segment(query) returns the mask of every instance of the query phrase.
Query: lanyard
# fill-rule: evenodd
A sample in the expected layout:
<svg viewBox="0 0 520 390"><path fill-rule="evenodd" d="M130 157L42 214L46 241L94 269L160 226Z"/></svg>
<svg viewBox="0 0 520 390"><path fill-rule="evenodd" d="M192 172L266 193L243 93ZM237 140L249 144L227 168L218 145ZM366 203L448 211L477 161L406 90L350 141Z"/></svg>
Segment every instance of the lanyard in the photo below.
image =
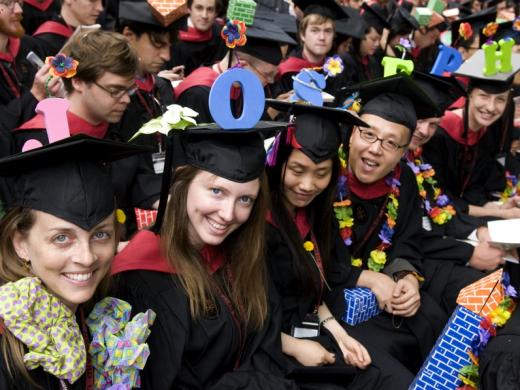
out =
<svg viewBox="0 0 520 390"><path fill-rule="evenodd" d="M355 246L354 251L353 249L352 257L355 257L364 246L368 240L372 235L377 227L380 223L384 215L384 212L386 207L389 200L388 195L381 207L377 217L372 223L359 244Z"/></svg>

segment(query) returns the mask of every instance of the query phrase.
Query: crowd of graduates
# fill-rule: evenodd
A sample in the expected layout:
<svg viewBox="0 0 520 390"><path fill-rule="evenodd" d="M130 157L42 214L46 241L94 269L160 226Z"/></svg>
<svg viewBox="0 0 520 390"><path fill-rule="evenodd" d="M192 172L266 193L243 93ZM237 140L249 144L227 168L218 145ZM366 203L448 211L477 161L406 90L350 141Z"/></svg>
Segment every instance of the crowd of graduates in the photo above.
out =
<svg viewBox="0 0 520 390"><path fill-rule="evenodd" d="M508 305L490 324L478 355L471 354L471 369L460 373L457 389L520 390L520 312L514 310L520 282L518 252L490 233L489 221L520 219L520 134L515 121L520 63L520 4L511 0L415 1L258 0L249 21L228 19L239 0L166 0L167 12L153 1L119 0L0 0L0 389L409 389L456 307L460 290L502 268ZM380 310L368 320L355 324L342 321L346 312L345 289L370 289Z"/></svg>

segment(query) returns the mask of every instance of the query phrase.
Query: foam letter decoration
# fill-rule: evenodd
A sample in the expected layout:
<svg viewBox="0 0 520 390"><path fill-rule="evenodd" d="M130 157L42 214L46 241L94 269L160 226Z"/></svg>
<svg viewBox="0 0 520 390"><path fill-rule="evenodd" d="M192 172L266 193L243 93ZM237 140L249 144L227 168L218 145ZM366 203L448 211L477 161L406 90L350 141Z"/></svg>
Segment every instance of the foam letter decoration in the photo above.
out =
<svg viewBox="0 0 520 390"><path fill-rule="evenodd" d="M302 69L293 79L293 88L295 95L294 99L304 101L316 106L323 106L322 90L326 87L326 80L324 75L309 69Z"/></svg>
<svg viewBox="0 0 520 390"><path fill-rule="evenodd" d="M249 129L255 126L260 119L263 113L265 104L265 94L261 83L257 76L252 72L248 70L240 68L235 68L222 73L215 81L210 91L209 100L209 106L210 112L215 122L222 128L228 130ZM231 110L230 99L231 101L231 89L234 83L239 83L241 87L243 98L243 109L240 118L235 118Z"/></svg>
<svg viewBox="0 0 520 390"><path fill-rule="evenodd" d="M61 98L47 98L38 103L35 109L36 112L43 115L48 138L49 144L66 138L70 137L69 127L66 113L70 105L69 101ZM33 139L25 142L22 148L22 152L34 149L43 146L38 140Z"/></svg>
<svg viewBox="0 0 520 390"><path fill-rule="evenodd" d="M414 64L412 60L406 60L398 58L388 56L383 58L381 63L384 68L384 77L392 76L398 73L405 73L409 75L413 72Z"/></svg>
<svg viewBox="0 0 520 390"><path fill-rule="evenodd" d="M514 39L501 39L498 44L494 40L481 46L484 51L485 63L483 73L486 76L493 76L498 72L507 73L512 71L512 49L514 45ZM499 62L498 70L497 67L497 62ZM500 46L500 50L496 49Z"/></svg>
<svg viewBox="0 0 520 390"><path fill-rule="evenodd" d="M455 71L462 65L463 61L462 55L454 48L440 44L439 47L439 52L434 64L432 68L430 73L435 75L440 76L448 75Z"/></svg>

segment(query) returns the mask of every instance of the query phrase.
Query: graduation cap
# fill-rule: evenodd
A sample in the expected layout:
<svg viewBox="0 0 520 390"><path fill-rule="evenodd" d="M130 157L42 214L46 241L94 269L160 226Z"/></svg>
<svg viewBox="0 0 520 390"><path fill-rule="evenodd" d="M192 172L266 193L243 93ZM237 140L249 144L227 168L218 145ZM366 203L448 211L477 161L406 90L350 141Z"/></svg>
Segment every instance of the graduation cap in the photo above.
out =
<svg viewBox="0 0 520 390"><path fill-rule="evenodd" d="M157 29L164 29L174 27L182 27L186 26L187 18L187 14L182 14L178 19L164 23L164 18L160 19L156 17L151 5L150 5L145 1L120 1L118 13L119 22L123 20L135 22L152 26Z"/></svg>
<svg viewBox="0 0 520 390"><path fill-rule="evenodd" d="M494 40L498 41L501 39L505 39L510 38L514 40L515 41L515 45L520 44L520 31L516 31L513 27L514 23L513 21L508 21L510 22L499 23L498 26L496 34L494 36Z"/></svg>
<svg viewBox="0 0 520 390"><path fill-rule="evenodd" d="M462 46L471 45L471 42L473 42L475 35L479 33L485 25L496 20L496 9L490 9L490 10L486 10L476 13L464 18L459 19L451 23L451 45L455 47ZM459 30L461 23L468 23L472 26L473 34L468 40L465 40L460 37Z"/></svg>
<svg viewBox="0 0 520 390"><path fill-rule="evenodd" d="M274 12L270 10L259 10L257 9L255 13L255 20L259 19L268 21L272 23L281 28L284 32L288 34L293 38L297 37L298 31L297 19L288 13Z"/></svg>
<svg viewBox="0 0 520 390"><path fill-rule="evenodd" d="M336 21L336 37L338 42L345 41L349 37L359 39L363 39L365 36L365 32L367 28L367 25L363 19L358 14L358 18L352 17L347 18L349 19L341 19Z"/></svg>
<svg viewBox="0 0 520 390"><path fill-rule="evenodd" d="M470 78L470 82L468 86L468 90L475 88L481 89L488 93L495 94L506 92L512 87L514 76L520 69L520 54L514 53L511 54L511 72L503 72L497 71L495 74L487 76L484 74L485 62L485 57L484 50L480 49L473 54L473 56L466 60L454 74L460 76L465 76Z"/></svg>
<svg viewBox="0 0 520 390"><path fill-rule="evenodd" d="M412 132L416 129L416 120L440 116L442 114L435 103L432 100L419 86L411 77L402 74L398 74L393 76L373 80L354 86L346 88L347 91L358 91L362 102L362 106L360 114L373 114L391 122L401 124L405 126Z"/></svg>
<svg viewBox="0 0 520 390"><path fill-rule="evenodd" d="M72 223L86 230L90 230L114 211L115 207L114 191L111 179L105 167L99 163L113 161L140 153L151 152L148 147L93 138L82 133L41 147L0 159L0 175L14 177L14 200L12 205L28 208L45 212Z"/></svg>
<svg viewBox="0 0 520 390"><path fill-rule="evenodd" d="M254 57L274 65L279 65L282 59L282 54L280 46L285 44L294 45L298 43L294 40L277 25L269 20L257 18L255 17L254 22L252 26L248 26L246 31L247 41L244 46L237 46L234 50L252 55Z"/></svg>
<svg viewBox="0 0 520 390"><path fill-rule="evenodd" d="M390 20L390 28L394 33L401 34L407 34L414 30L418 30L420 27L417 21L407 10L402 7L398 7Z"/></svg>
<svg viewBox="0 0 520 390"><path fill-rule="evenodd" d="M314 162L317 164L337 154L340 141L340 125L355 125L367 127L367 124L349 111L341 109L307 104L296 102L289 102L272 99L266 99L266 104L280 111L288 112L294 116L294 133L291 142L294 147L301 151Z"/></svg>
<svg viewBox="0 0 520 390"><path fill-rule="evenodd" d="M334 0L294 0L293 3L304 12L304 16L308 15L313 14L321 15L334 20L340 19L348 17L348 15L344 9Z"/></svg>
<svg viewBox="0 0 520 390"><path fill-rule="evenodd" d="M361 14L365 22L368 26L373 28L381 35L384 28L390 28L389 24L386 17L384 8L379 5L380 4L375 3L370 6L366 3L363 3L361 7Z"/></svg>
<svg viewBox="0 0 520 390"><path fill-rule="evenodd" d="M431 74L414 71L413 76L414 80L419 86L430 98L438 107L438 112L443 113L455 101L459 98L466 95L464 86L454 77L446 77L436 76Z"/></svg>

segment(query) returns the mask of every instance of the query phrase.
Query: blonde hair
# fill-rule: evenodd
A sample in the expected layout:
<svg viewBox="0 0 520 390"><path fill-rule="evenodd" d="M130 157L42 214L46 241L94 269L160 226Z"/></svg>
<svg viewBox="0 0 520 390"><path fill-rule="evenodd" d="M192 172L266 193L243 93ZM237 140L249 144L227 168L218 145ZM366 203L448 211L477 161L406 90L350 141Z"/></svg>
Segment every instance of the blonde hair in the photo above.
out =
<svg viewBox="0 0 520 390"><path fill-rule="evenodd" d="M264 173L260 179L260 190L248 220L226 238L221 245L224 252L226 265L230 267L234 280L231 290L231 300L236 306L244 308L243 319L247 327L251 329L260 329L265 321L267 314L266 275L264 258L265 252L264 244L266 205L268 197L266 177ZM215 283L202 262L199 253L190 242L188 225L187 202L188 190L191 182L200 170L190 165L178 169L175 173L161 233L162 244L169 263L177 272L177 276L189 299L191 318L196 319L201 315L206 313L215 303Z"/></svg>

